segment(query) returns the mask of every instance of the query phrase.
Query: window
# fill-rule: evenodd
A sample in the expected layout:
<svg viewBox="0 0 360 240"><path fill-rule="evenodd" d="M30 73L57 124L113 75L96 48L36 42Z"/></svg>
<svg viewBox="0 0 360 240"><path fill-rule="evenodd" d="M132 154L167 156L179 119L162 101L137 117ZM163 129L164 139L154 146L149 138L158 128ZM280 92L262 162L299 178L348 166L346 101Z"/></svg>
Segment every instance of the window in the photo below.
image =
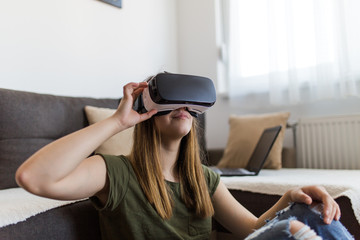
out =
<svg viewBox="0 0 360 240"><path fill-rule="evenodd" d="M348 24L347 11L351 6L351 1L337 0L220 0L223 16L222 24L224 32L223 40L227 51L225 58L227 92L230 97L258 93L268 93L270 102L274 104L295 104L310 100L354 96L359 96L360 91L359 66L352 64L353 59L360 60L360 51L352 52L349 48L347 36L350 30L354 32L353 23ZM350 53L356 56L349 56Z"/></svg>

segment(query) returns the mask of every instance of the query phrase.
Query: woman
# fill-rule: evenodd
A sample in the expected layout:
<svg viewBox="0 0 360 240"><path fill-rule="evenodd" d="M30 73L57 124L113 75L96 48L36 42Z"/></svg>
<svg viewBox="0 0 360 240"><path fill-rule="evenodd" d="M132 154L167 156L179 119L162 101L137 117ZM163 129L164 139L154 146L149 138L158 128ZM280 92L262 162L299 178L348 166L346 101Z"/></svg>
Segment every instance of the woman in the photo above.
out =
<svg viewBox="0 0 360 240"><path fill-rule="evenodd" d="M341 234L350 239L351 237L337 220L340 218L340 210L336 203L323 188L315 186L289 190L276 204L258 219L235 200L214 172L202 165L196 135L196 122L185 108L177 109L165 115L152 117L156 110L141 114L132 109L133 102L147 86L147 82L131 83L124 86L124 96L116 112L109 118L64 137L42 148L21 165L16 174L17 183L28 191L38 195L50 198L64 200L80 199L90 197L100 212L100 224L103 239L208 239L211 231L211 219L213 215L223 225L243 239L265 224L267 219L276 218L254 233L248 238L265 239L315 239L316 234L304 224L309 220L304 214L316 213L306 207L319 200L323 205L323 220L326 224L321 223L317 233L334 235ZM96 155L88 157L96 148L113 135L134 125L134 145L130 156L106 156ZM303 203L307 206L300 204L291 205L291 209L275 217L277 212L287 207L290 202ZM297 211L304 217L302 222L287 215ZM320 214L311 219L319 222ZM298 235L307 236L306 238L293 238ZM340 231L335 234L332 229Z"/></svg>

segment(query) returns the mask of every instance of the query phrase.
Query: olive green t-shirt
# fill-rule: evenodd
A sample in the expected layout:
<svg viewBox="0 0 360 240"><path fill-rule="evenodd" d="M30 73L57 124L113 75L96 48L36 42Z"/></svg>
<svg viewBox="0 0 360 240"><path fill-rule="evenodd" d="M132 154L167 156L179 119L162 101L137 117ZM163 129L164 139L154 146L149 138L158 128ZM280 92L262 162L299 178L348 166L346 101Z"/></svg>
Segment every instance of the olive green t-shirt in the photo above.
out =
<svg viewBox="0 0 360 240"><path fill-rule="evenodd" d="M209 239L211 231L211 217L205 218L199 218L195 216L194 212L186 208L180 196L180 188L179 183L165 181L173 192L174 207L173 208L173 216L167 220L162 219L153 207L148 201L141 188L131 164L127 158L123 156L117 156L103 155L106 164L109 181L109 193L107 202L104 207L99 205L95 197L91 198L95 206L99 210L100 226L103 240L124 239L137 239L141 240L148 239L189 239L193 240L204 239ZM204 173L208 186L210 196L212 196L216 189L220 180L220 176L205 166L203 166Z"/></svg>

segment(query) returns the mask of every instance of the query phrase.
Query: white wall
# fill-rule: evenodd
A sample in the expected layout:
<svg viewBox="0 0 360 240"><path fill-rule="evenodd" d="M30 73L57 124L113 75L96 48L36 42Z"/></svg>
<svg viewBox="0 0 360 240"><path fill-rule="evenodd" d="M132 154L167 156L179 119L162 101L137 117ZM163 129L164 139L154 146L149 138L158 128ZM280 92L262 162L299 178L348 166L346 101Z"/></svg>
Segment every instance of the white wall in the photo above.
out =
<svg viewBox="0 0 360 240"><path fill-rule="evenodd" d="M57 0L53 1L43 0L18 0L16 1L0 1L0 87L46 93L77 96L106 97L118 97L122 95L122 86L128 81L141 81L148 76L163 70L178 72L177 41L177 0L123 0L123 9L114 7L96 0Z"/></svg>
<svg viewBox="0 0 360 240"><path fill-rule="evenodd" d="M214 0L178 0L178 51L179 71L183 73L205 76L216 81L217 77L217 71L216 67L217 61L216 36L215 21L215 9Z"/></svg>

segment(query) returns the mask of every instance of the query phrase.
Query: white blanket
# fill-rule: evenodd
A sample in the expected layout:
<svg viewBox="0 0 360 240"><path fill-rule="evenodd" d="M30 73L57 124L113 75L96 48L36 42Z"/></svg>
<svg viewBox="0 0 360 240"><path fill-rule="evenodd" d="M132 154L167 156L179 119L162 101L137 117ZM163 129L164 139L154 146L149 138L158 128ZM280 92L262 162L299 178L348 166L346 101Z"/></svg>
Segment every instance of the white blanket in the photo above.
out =
<svg viewBox="0 0 360 240"><path fill-rule="evenodd" d="M13 189L0 190L0 227L2 227L24 221L30 217L54 208L62 206L76 202L77 201L63 201L53 200L41 197L36 196L27 192L21 188L11 188Z"/></svg>
<svg viewBox="0 0 360 240"><path fill-rule="evenodd" d="M332 197L336 198L342 196L348 197L351 202L355 215L360 225L360 170L329 170L307 169L289 169L271 170L263 169L258 176L244 177L224 177L220 178L229 189L233 189L253 192L267 194L283 195L289 188L310 185L321 185L325 187ZM77 201L63 201L53 200L36 196L27 192L21 188L11 188L13 189L0 190L0 227L2 227L19 222L24 221L30 217L54 208L62 206L76 202Z"/></svg>
<svg viewBox="0 0 360 240"><path fill-rule="evenodd" d="M289 169L271 170L265 169L260 171L259 176L239 177L221 177L221 179L227 187L229 189L240 190L266 194L283 195L289 188L310 185L321 185L326 188L330 195L335 198L342 196L346 196L350 199L355 216L360 225L360 170L334 170L312 169Z"/></svg>

